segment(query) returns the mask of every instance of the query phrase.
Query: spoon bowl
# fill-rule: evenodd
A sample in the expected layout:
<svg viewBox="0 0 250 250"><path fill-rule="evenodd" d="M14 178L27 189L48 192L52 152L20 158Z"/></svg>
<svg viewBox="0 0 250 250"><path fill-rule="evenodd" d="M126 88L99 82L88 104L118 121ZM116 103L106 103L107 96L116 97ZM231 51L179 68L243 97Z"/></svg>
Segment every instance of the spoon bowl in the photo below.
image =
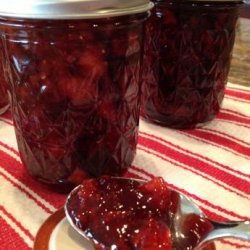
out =
<svg viewBox="0 0 250 250"><path fill-rule="evenodd" d="M184 250L188 250L195 249L193 250L204 249L205 246L212 241L222 238L230 237L243 239L246 240L250 240L250 221L225 222L223 223L213 221L207 218L198 206L189 198L183 194L173 189L169 188L169 197L175 197L173 204L175 208L170 214L169 226L171 231L171 237L174 242L174 248L170 247L167 249ZM100 242L93 237L93 233L83 228L79 220L72 211L72 207L80 205L79 200L76 202L75 198L78 193L84 191L85 185L84 183L75 188L68 196L65 205L65 211L67 219L74 229L85 238L89 239L95 244L100 244ZM109 177L109 179L118 182L124 182L133 183L137 188L137 185L143 185L147 182L138 179L115 177ZM131 199L127 194L126 199L127 200ZM195 228L198 223L199 229ZM109 203L113 203L109 199ZM99 216L97 219L101 219ZM83 220L84 216L82 216Z"/></svg>

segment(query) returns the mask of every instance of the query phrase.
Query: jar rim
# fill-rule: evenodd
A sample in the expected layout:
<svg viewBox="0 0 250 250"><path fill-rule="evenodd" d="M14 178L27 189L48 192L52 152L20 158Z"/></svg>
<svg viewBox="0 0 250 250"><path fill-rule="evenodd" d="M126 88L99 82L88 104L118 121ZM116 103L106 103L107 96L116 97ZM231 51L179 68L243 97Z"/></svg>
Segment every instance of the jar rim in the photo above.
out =
<svg viewBox="0 0 250 250"><path fill-rule="evenodd" d="M57 20L68 19L86 19L101 18L119 16L142 13L147 12L153 8L154 4L148 0L80 0L27 0L20 6L20 0L7 0L0 3L0 17L22 18L33 19L52 19Z"/></svg>

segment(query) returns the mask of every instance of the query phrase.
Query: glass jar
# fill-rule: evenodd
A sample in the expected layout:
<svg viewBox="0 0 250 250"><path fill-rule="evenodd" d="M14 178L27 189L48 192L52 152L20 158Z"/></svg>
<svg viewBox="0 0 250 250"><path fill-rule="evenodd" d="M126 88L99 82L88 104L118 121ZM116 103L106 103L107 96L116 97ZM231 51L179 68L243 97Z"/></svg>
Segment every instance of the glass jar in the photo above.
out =
<svg viewBox="0 0 250 250"><path fill-rule="evenodd" d="M224 91L229 71L232 52L235 36L235 28L238 15L239 2L235 1L179 1L173 1L161 0L155 2L155 8L153 9L152 14L146 25L145 53L144 57L143 76L143 93L142 116L148 120L162 125L177 128L193 128L213 119L219 110L224 96Z"/></svg>
<svg viewBox="0 0 250 250"><path fill-rule="evenodd" d="M9 106L9 101L7 89L7 85L5 77L3 61L3 47L1 41L0 42L0 115L6 112Z"/></svg>
<svg viewBox="0 0 250 250"><path fill-rule="evenodd" d="M6 112L9 106L9 102L7 90L5 84L5 79L3 75L3 71L1 66L0 69L0 115Z"/></svg>
<svg viewBox="0 0 250 250"><path fill-rule="evenodd" d="M137 141L140 107L139 103L142 50L142 41L144 33L144 22L148 16L148 10L153 6L144 0L144 6L133 11L132 7L113 7L109 10L103 11L102 1L96 1L92 9L87 9L92 1L70 1L61 1L62 5L66 2L70 3L69 8L65 6L54 9L59 11L63 9L63 13L56 13L46 16L51 9L42 13L32 13L28 10L23 15L18 12L18 17L1 17L0 26L4 43L4 58L7 62L7 69L10 80L11 104L17 140L21 158L31 175L44 182L52 184L66 184L71 183L78 184L86 176L99 176L103 174L119 175L130 165L134 157ZM49 0L57 5L60 1ZM67 12L71 10L75 7L72 15ZM39 4L40 0L35 0L32 1Z"/></svg>

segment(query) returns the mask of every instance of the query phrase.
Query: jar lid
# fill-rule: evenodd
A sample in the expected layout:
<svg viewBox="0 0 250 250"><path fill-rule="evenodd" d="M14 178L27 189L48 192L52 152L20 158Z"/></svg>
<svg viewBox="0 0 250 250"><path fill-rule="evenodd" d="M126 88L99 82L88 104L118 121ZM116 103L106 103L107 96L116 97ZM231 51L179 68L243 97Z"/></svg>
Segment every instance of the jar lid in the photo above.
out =
<svg viewBox="0 0 250 250"><path fill-rule="evenodd" d="M82 19L97 18L117 16L140 13L146 12L153 7L153 3L150 2L150 0L26 0L22 1L18 0L0 0L0 16L9 17L27 18L36 19Z"/></svg>

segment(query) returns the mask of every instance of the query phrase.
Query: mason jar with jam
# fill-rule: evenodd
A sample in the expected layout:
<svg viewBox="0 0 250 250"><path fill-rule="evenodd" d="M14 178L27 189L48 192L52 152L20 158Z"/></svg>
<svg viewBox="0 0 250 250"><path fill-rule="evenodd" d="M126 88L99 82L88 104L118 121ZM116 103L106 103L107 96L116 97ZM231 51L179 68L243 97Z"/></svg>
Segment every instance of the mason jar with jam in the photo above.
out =
<svg viewBox="0 0 250 250"><path fill-rule="evenodd" d="M149 121L165 126L175 128L192 128L200 126L214 118L220 109L230 67L230 63L235 36L235 27L238 16L238 12L241 1L189 0L185 1L179 0L154 0L155 5L150 18L147 22L145 40L145 50L143 70L143 79L142 116Z"/></svg>
<svg viewBox="0 0 250 250"><path fill-rule="evenodd" d="M3 60L5 60L11 99L11 105L18 145L22 161L32 176L44 182L51 184L59 184L78 183L87 176L99 176L104 174L119 175L130 165L135 155L138 132L140 105L139 96L141 88L141 66L143 49L144 25L153 4L146 0L130 0L126 1L112 0L103 1L99 0L47 0L33 0L22 4L17 0L15 5L11 2L0 3L0 27L4 48Z"/></svg>

